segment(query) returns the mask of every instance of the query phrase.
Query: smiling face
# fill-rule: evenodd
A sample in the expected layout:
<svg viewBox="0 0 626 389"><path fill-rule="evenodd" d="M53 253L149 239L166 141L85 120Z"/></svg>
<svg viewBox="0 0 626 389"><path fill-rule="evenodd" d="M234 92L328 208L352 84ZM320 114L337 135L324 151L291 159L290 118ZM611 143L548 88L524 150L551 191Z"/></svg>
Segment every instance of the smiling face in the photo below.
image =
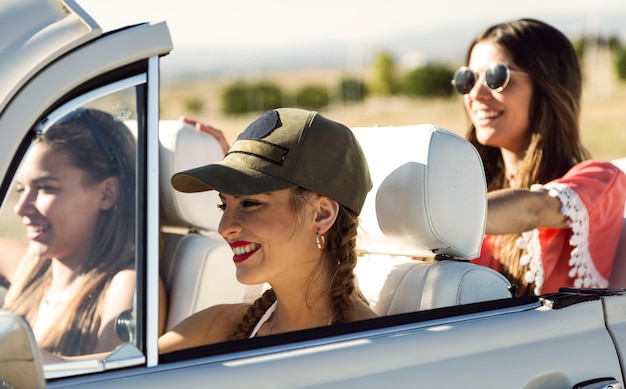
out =
<svg viewBox="0 0 626 389"><path fill-rule="evenodd" d="M258 195L234 196L220 193L224 213L219 226L219 231L233 249L233 259L237 267L237 279L244 284L254 284L266 282L273 284L282 280L292 283L297 279L296 272L307 273L307 268L318 264L322 252L316 247L315 236L316 231L315 222L316 215L314 202L305 202L303 210L297 211L294 206L293 189L287 189Z"/></svg>
<svg viewBox="0 0 626 389"><path fill-rule="evenodd" d="M110 207L103 200L105 192L106 181L96 184L88 184L88 180L84 171L70 164L68 156L65 152L55 151L47 144L40 142L35 144L27 156L18 174L16 186L20 197L14 209L26 228L26 234L29 241L29 251L45 258L55 258L70 264L81 263L87 257L100 211Z"/></svg>
<svg viewBox="0 0 626 389"><path fill-rule="evenodd" d="M470 92L464 96L464 103L467 111L476 129L477 139L481 144L505 149L521 157L529 143L529 117L530 105L533 92L531 81L528 75L514 72L520 69L513 62L507 53L498 46L485 40L476 44L471 51L468 67L479 73L480 77ZM484 72L490 62L500 62L508 65L512 71L510 81L504 90L497 92L490 90L484 83Z"/></svg>

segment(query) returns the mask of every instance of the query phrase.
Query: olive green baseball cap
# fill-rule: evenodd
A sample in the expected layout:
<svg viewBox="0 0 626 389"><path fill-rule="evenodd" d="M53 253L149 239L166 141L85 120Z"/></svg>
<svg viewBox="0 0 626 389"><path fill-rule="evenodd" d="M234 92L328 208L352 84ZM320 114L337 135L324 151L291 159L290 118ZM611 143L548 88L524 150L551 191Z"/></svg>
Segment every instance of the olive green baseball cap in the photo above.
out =
<svg viewBox="0 0 626 389"><path fill-rule="evenodd" d="M316 112L293 108L281 108L267 112L250 124L237 138L222 161L180 172L172 176L171 183L176 190L189 193L213 190L232 195L248 195L264 193L300 186L311 191L331 198L359 215L367 194L372 187L372 183L366 158L352 131L344 125L328 119Z"/></svg>

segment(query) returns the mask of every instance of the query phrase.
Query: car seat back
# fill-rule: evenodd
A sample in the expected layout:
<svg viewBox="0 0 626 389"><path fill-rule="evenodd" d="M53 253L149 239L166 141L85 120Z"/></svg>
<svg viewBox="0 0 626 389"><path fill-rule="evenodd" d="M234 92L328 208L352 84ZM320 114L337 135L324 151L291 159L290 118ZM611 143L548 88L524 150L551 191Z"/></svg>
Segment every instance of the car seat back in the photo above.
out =
<svg viewBox="0 0 626 389"><path fill-rule="evenodd" d="M379 316L509 297L508 281L496 271L466 262L478 255L485 225L486 193L482 166L472 145L454 134L430 125L386 128L358 128L354 130L369 161L374 187L368 196L362 213L358 247L364 254L360 257L356 270L359 286ZM160 271L169 294L170 303L166 329L170 329L186 317L208 306L224 303L251 302L262 293L264 285L244 285L237 282L230 248L216 232L221 215L217 207L219 200L216 192L182 193L175 191L170 184L171 175L179 171L220 160L223 154L218 142L212 137L197 131L191 126L174 121L162 121L160 128L160 186L163 246ZM424 261L413 258L436 256L438 260Z"/></svg>
<svg viewBox="0 0 626 389"><path fill-rule="evenodd" d="M487 200L485 175L481 160L475 148L464 139L448 131L429 124L409 126L353 128L367 158L374 186L367 198L362 212L358 248L364 252L357 265L356 272L360 288L378 314L383 315L429 309L510 297L510 284L504 276L489 268L469 263L471 259L478 257L485 229Z"/></svg>

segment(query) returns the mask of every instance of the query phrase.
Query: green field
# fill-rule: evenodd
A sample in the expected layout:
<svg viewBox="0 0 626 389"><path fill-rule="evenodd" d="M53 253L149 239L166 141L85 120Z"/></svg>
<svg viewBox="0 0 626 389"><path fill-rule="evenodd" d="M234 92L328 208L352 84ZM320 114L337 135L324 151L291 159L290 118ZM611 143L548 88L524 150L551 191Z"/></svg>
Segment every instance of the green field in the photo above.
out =
<svg viewBox="0 0 626 389"><path fill-rule="evenodd" d="M446 99L415 99L395 97L369 97L363 103L346 106L332 106L320 112L326 116L351 127L368 126L408 125L426 123L430 123L462 135L469 125L459 95ZM615 76L611 74L610 81L598 82L587 81L584 88L581 118L581 135L584 143L596 159L609 160L626 156L626 82L618 82ZM231 141L253 120L260 114L258 113L235 117L224 116L221 112L219 96L222 90L231 80L199 79L192 82L162 85L161 94L162 108L161 119L176 119L182 114L212 125L223 130ZM335 85L344 73L337 70L328 69L322 70L312 69L296 71L264 74L263 79L273 82L285 89L293 89L309 83ZM198 113L192 113L185 110L184 102L191 98L203 100L204 109Z"/></svg>

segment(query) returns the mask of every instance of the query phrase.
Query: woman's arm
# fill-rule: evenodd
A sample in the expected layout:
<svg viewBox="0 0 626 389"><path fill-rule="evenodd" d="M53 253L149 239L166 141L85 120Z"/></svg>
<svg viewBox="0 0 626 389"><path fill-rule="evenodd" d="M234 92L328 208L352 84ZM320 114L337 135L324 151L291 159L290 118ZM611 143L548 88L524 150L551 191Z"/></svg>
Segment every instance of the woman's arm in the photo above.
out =
<svg viewBox="0 0 626 389"><path fill-rule="evenodd" d="M101 311L102 319L95 348L93 353L110 352L123 343L117 335L115 331L115 321L122 312L133 308L133 304L136 285L136 270L124 270L117 273L113 278L109 286L106 290Z"/></svg>
<svg viewBox="0 0 626 389"><path fill-rule="evenodd" d="M230 145L222 131L212 126L198 122L194 120L181 116L179 119L179 121L195 126L198 131L201 132L206 133L212 136L219 142L224 154L228 152Z"/></svg>
<svg viewBox="0 0 626 389"><path fill-rule="evenodd" d="M561 202L558 198L550 196L547 190L513 189L504 189L488 192L488 204L486 234L499 234L520 233L542 227L547 228L564 229L568 228L567 219L561 212Z"/></svg>
<svg viewBox="0 0 626 389"><path fill-rule="evenodd" d="M162 354L179 350L228 340L229 336L233 333L243 317L249 305L250 304L224 304L209 307L190 316L177 325L171 330L167 332L159 338L159 353Z"/></svg>

